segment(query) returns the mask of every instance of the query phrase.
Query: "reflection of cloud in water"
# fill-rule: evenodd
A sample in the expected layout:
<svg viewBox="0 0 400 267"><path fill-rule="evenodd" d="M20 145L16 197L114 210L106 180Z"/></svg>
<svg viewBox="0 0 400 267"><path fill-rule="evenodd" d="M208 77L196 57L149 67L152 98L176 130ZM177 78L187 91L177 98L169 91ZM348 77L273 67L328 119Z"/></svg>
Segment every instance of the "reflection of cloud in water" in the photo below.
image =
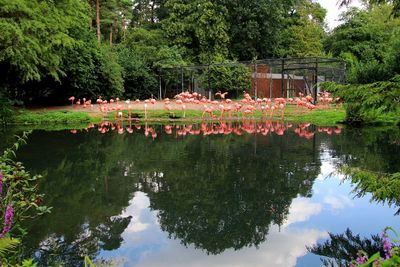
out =
<svg viewBox="0 0 400 267"><path fill-rule="evenodd" d="M334 163L334 159L330 158L333 157L327 152L322 152L320 156L321 158L321 172L315 180L322 181L329 177L330 178L334 178L339 180L342 181L344 180L344 175L338 173Z"/></svg>
<svg viewBox="0 0 400 267"><path fill-rule="evenodd" d="M307 220L312 216L318 214L321 210L321 205L316 203L311 203L309 199L301 198L295 199L290 208L290 214L287 221L280 231L277 226L271 226L266 242L260 245L258 249L254 247L246 248L236 251L230 249L218 255L207 255L204 251L195 249L191 245L187 248L180 244L180 240L173 240L169 239L167 233L162 232L157 221L156 212L152 211L148 208L149 204L149 200L144 193L138 192L135 196L130 205L124 212L123 216L133 216L132 221L123 235L124 243L118 251L119 258L126 262L124 266L138 266L142 267L161 266L189 266L193 267L200 266L227 266L231 267L240 266L295 266L298 258L304 256L307 252L306 247L315 244L319 239L328 237L326 232L312 229L298 230L290 229L289 225ZM104 252L102 256L107 257L108 252ZM111 251L109 257L115 256Z"/></svg>
<svg viewBox="0 0 400 267"><path fill-rule="evenodd" d="M349 198L343 195L336 196L330 195L324 197L323 202L324 203L330 206L330 208L334 210L343 209L347 207L353 207L354 205Z"/></svg>
<svg viewBox="0 0 400 267"><path fill-rule="evenodd" d="M280 266L284 267L295 266L297 259L307 253L305 245L314 245L318 239L326 237L326 233L318 230L309 230L298 232L286 231L278 232L278 228L274 227L268 236L268 240L258 248L245 248L239 251L228 250L219 255L213 256L207 256L204 252L191 248L193 247L186 248L180 245L178 241L170 242L158 252L142 257L136 266L144 267L161 266L189 266L193 267L200 266L227 266L231 267L248 266Z"/></svg>
<svg viewBox="0 0 400 267"><path fill-rule="evenodd" d="M123 217L132 216L132 219L126 230L126 232L138 232L146 230L148 227L152 222L151 218L147 216L145 215L147 214L141 212L141 211L146 210L149 206L149 199L142 193L136 193L134 198L130 201L130 204L126 209L121 215Z"/></svg>
<svg viewBox="0 0 400 267"><path fill-rule="evenodd" d="M298 198L294 199L290 207L288 218L283 227L286 227L294 223L307 221L311 216L316 215L322 210L322 205L318 203L313 203L309 200L311 199L303 198Z"/></svg>

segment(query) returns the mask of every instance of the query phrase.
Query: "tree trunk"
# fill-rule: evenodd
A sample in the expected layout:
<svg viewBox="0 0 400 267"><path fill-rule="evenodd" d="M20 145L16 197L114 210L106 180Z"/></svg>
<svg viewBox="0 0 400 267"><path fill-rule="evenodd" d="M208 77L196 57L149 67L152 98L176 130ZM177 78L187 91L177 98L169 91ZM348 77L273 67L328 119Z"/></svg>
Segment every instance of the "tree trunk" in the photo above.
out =
<svg viewBox="0 0 400 267"><path fill-rule="evenodd" d="M98 41L100 44L101 39L100 22L100 5L99 1L101 0L96 0L96 18L97 34Z"/></svg>
<svg viewBox="0 0 400 267"><path fill-rule="evenodd" d="M112 46L113 36L113 26L111 23L110 27L110 31L109 38L110 46Z"/></svg>
<svg viewBox="0 0 400 267"><path fill-rule="evenodd" d="M155 1L152 1L151 10L151 21L153 25L155 22L155 16L154 12L155 6Z"/></svg>

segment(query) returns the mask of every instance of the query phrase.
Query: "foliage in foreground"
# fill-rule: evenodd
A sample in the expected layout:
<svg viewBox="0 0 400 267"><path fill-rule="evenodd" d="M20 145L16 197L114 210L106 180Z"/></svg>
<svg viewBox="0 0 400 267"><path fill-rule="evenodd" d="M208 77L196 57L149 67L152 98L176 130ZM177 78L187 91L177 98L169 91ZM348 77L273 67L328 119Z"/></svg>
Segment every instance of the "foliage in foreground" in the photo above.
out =
<svg viewBox="0 0 400 267"><path fill-rule="evenodd" d="M397 234L392 228L388 227L383 230L381 246L383 250L383 253L379 251L369 257L369 255L363 251L359 251L357 259L351 262L350 267L396 267L400 265L400 247L399 249L400 241L398 240L389 240L388 233L387 235L388 230L392 230L397 238Z"/></svg>
<svg viewBox="0 0 400 267"><path fill-rule="evenodd" d="M346 108L346 122L350 124L362 124L391 123L396 124L400 123L400 75L398 75L388 81L378 82L360 85L341 85L329 82L325 83L322 85L324 89L331 92L337 97L342 98L347 105Z"/></svg>
<svg viewBox="0 0 400 267"><path fill-rule="evenodd" d="M381 251L380 244L382 240L379 235L372 235L370 239L366 238L361 238L360 235L355 235L350 229L346 229L346 231L342 234L337 234L329 233L329 239L324 242L307 248L308 251L314 254L325 257L326 258L321 258L322 264L325 266L348 266L351 261L357 253L361 250L367 253L371 254L377 251Z"/></svg>
<svg viewBox="0 0 400 267"><path fill-rule="evenodd" d="M24 133L11 148L7 149L0 158L0 220L2 227L0 234L0 264L7 266L9 265L14 266L20 261L15 253L19 244L19 240L12 237L24 235L26 232L21 228L20 224L23 220L30 219L44 214L50 212L50 208L42 205L43 199L43 195L37 193L39 182L42 176L32 176L25 169L21 162L14 162L15 153L22 144L26 142L28 133ZM33 266L33 263L29 264L29 261L25 261L23 266Z"/></svg>
<svg viewBox="0 0 400 267"><path fill-rule="evenodd" d="M386 227L381 235L372 235L371 238L362 238L358 235L354 235L350 229L347 229L344 234L335 234L329 233L330 239L321 244L318 244L307 248L308 251L317 255L325 257L321 259L323 266L330 267L395 267L400 265L400 257L399 240L389 240L387 231L391 229L397 238L397 234L391 227Z"/></svg>

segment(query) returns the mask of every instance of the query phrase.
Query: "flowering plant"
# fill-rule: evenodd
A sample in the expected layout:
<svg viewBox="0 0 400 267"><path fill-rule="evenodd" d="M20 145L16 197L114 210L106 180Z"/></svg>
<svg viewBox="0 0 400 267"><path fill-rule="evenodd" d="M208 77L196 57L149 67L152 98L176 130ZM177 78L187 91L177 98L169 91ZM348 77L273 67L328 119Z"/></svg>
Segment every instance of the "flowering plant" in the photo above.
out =
<svg viewBox="0 0 400 267"><path fill-rule="evenodd" d="M400 240L389 240L388 231L391 230L397 238L395 230L390 227L386 227L382 234L382 243L384 254L385 255L381 255L379 251L370 257L363 251L359 251L358 255L356 260L352 261L349 267L389 267L400 266Z"/></svg>
<svg viewBox="0 0 400 267"><path fill-rule="evenodd" d="M50 212L50 208L45 206L41 206L43 195L37 193L39 181L42 177L40 176L33 176L25 170L25 167L19 162L14 162L15 153L21 144L25 143L27 138L28 133L24 133L22 137L18 137L17 142L10 148L6 150L2 156L0 156L0 263L4 263L6 256L4 252L9 251L14 248L16 244L15 240L10 242L13 231L15 228L19 229L19 222L25 219L30 218ZM14 244L10 248L10 243Z"/></svg>

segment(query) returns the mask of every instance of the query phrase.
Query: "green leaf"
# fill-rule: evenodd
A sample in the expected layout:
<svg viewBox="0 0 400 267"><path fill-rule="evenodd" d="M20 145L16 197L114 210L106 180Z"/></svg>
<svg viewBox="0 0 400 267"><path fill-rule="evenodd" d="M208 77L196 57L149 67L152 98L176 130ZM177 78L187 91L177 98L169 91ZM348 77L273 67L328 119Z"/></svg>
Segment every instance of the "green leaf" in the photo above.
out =
<svg viewBox="0 0 400 267"><path fill-rule="evenodd" d="M2 258L6 257L7 253L14 251L16 251L15 250L20 242L18 239L14 239L9 237L5 237L0 239L0 258Z"/></svg>
<svg viewBox="0 0 400 267"><path fill-rule="evenodd" d="M360 267L369 267L372 263L380 258L380 253L378 252L376 253L370 257L368 261L364 264L358 266Z"/></svg>
<svg viewBox="0 0 400 267"><path fill-rule="evenodd" d="M85 256L84 259L84 263L85 267L89 266L90 267L95 267L95 266L90 259L89 256Z"/></svg>
<svg viewBox="0 0 400 267"><path fill-rule="evenodd" d="M33 259L28 259L30 260L24 260L22 263L22 267L37 267L37 265L38 264L34 263Z"/></svg>

